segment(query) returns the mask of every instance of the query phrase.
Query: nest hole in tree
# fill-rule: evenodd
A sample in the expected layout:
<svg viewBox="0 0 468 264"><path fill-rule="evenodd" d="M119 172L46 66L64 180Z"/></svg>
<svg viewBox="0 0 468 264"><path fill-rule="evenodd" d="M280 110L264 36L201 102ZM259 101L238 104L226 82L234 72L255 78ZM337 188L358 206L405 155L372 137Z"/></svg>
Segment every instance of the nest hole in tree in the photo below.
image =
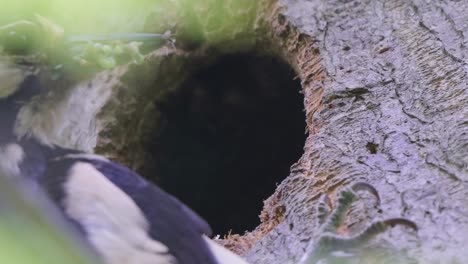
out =
<svg viewBox="0 0 468 264"><path fill-rule="evenodd" d="M263 206L263 200L272 195L276 187L289 173L290 166L302 155L305 138L305 116L303 112L303 99L300 82L294 79L295 73L287 64L273 57L265 57L248 54L224 56L211 65L201 69L193 75L175 92L162 102L157 103L161 116L159 130L151 143L147 145L147 151L153 158L151 166L158 185L184 202L209 222L215 234L240 233L252 230L260 224L259 215Z"/></svg>

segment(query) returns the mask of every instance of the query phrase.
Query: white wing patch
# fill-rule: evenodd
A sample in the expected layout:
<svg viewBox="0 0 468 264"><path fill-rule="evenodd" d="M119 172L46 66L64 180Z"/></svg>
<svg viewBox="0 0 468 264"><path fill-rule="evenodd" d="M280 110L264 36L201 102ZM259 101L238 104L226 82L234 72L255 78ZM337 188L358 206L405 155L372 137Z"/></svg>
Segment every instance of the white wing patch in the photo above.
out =
<svg viewBox="0 0 468 264"><path fill-rule="evenodd" d="M207 236L203 235L204 240L206 241L211 251L219 263L228 264L249 264L239 256L207 237Z"/></svg>
<svg viewBox="0 0 468 264"><path fill-rule="evenodd" d="M175 259L168 253L168 249L164 244L149 237L147 232L149 224L142 212L132 199L110 181L101 173L89 163L78 162L71 169L64 187L65 193L64 205L67 215L81 224L86 232L89 240L102 256L107 264L161 264L176 263Z"/></svg>
<svg viewBox="0 0 468 264"><path fill-rule="evenodd" d="M17 177L20 175L20 171L19 164L23 161L24 157L24 151L20 145L13 143L11 143L4 146L0 147L0 169L8 176Z"/></svg>

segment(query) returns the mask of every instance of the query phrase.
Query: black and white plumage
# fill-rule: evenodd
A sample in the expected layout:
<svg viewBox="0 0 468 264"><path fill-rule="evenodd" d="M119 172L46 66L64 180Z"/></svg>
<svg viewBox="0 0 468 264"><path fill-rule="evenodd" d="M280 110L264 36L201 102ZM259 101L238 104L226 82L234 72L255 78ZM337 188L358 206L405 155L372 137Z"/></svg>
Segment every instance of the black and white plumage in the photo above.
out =
<svg viewBox="0 0 468 264"><path fill-rule="evenodd" d="M197 215L183 204L156 186L149 183L128 168L96 156L74 154L49 161L46 174L41 181L47 192L53 194L53 198L62 208L66 215L79 224L97 250L104 253L106 259L111 263L223 263L216 260L210 246L212 242L205 236L211 233L209 226Z"/></svg>
<svg viewBox="0 0 468 264"><path fill-rule="evenodd" d="M236 263L247 263L239 257L208 238L211 232L209 225L199 216L175 198L149 182L128 168L99 156L61 148L50 144L44 144L32 134L20 135L15 130L18 115L24 103L41 92L43 88L38 77L34 74L18 72L17 91L0 98L0 117L3 124L0 130L0 169L13 177L32 181L43 190L61 210L65 218L82 233L92 247L102 258L106 264L147 264L191 263L195 264Z"/></svg>

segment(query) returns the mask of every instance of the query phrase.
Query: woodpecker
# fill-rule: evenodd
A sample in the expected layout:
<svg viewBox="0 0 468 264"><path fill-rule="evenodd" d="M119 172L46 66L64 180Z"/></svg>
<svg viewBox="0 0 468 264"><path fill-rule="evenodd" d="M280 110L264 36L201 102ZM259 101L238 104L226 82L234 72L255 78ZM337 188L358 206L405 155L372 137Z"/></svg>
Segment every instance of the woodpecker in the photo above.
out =
<svg viewBox="0 0 468 264"><path fill-rule="evenodd" d="M0 169L11 177L34 182L59 208L66 220L84 236L91 246L106 264L147 264L191 263L195 264L246 263L243 259L211 240L211 229L203 219L177 199L126 167L111 161L101 156L84 153L79 151L42 143L34 134L19 135L15 129L18 114L24 105L45 90L40 79L31 69L0 61L0 72L8 73L10 80L2 76L0 86L0 117L2 124L0 131Z"/></svg>

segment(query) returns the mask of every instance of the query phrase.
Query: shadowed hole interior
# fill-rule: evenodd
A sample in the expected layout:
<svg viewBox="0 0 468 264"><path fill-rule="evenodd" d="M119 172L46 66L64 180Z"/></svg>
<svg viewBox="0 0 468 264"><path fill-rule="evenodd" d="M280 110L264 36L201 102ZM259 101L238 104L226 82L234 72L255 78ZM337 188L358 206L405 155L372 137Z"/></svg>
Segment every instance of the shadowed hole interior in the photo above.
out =
<svg viewBox="0 0 468 264"><path fill-rule="evenodd" d="M158 177L157 182L161 187L187 204L208 221L216 234L226 234L231 230L235 233L242 233L247 230L253 230L260 222L258 217L263 206L263 200L272 195L276 187L289 173L289 168L301 156L305 139L305 117L303 111L303 97L300 93L301 87L292 70L288 65L274 58L243 54L225 56L212 65L201 69L190 78L163 102L158 103L162 121L153 141L146 147L153 158L152 170Z"/></svg>

